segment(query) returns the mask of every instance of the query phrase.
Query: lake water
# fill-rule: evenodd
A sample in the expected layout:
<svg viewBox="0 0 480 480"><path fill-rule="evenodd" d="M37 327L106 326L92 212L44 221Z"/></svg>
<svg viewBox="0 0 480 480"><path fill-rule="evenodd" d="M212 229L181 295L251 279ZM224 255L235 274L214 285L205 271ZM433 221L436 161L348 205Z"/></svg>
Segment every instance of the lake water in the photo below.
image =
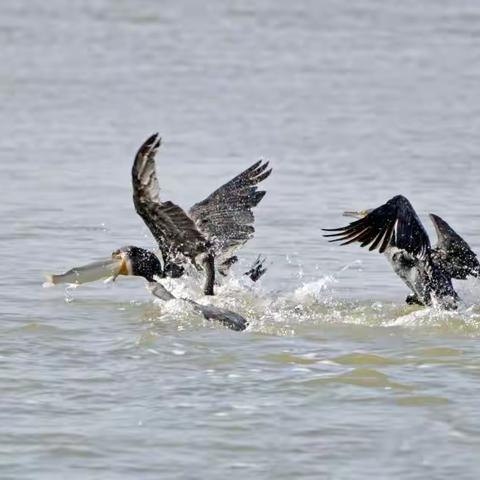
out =
<svg viewBox="0 0 480 480"><path fill-rule="evenodd" d="M375 207L399 192L410 198L432 236L428 212L440 214L480 253L480 108L480 3L474 0L377 1L230 1L53 1L2 0L0 7L0 173L1 177L0 376L0 475L2 479L195 479L368 479L477 479L480 474L480 381L480 287L473 281L456 283L466 306L451 314L404 306L406 289L382 256L357 248L327 244L320 228L344 225L343 210ZM269 192L256 210L256 236L241 252L241 265L213 301L244 314L252 323L247 331L239 334L204 321L178 301L156 306L140 279L121 279L114 285L94 284L71 291L42 288L42 274L66 269L106 255L126 243L153 247L153 240L131 205L130 169L135 152L146 137L157 130L165 140L157 159L162 195L187 208L259 158L269 159L275 171L263 185ZM260 253L268 257L269 273L252 287L240 274ZM202 298L195 279L169 284L174 293Z"/></svg>

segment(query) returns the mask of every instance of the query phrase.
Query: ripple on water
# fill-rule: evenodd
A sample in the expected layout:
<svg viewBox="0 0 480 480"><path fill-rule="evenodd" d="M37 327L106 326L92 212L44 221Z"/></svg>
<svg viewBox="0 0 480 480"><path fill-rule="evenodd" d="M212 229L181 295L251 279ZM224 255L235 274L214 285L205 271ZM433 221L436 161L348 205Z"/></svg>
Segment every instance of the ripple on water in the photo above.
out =
<svg viewBox="0 0 480 480"><path fill-rule="evenodd" d="M438 347L422 348L417 351L418 356L435 357L454 357L463 355L465 351L449 347L442 347Z"/></svg>
<svg viewBox="0 0 480 480"><path fill-rule="evenodd" d="M449 401L447 398L434 396L427 396L407 396L398 398L394 401L400 406L419 407L426 407L440 405L445 405L449 403Z"/></svg>
<svg viewBox="0 0 480 480"><path fill-rule="evenodd" d="M32 322L18 327L12 328L3 333L6 335L16 335L20 334L31 335L47 335L60 334L66 332L66 330L56 326L43 324L38 322Z"/></svg>
<svg viewBox="0 0 480 480"><path fill-rule="evenodd" d="M386 365L393 365L403 363L401 360L393 359L374 354L353 352L353 353L339 356L331 359L335 363L343 365L375 365L379 366Z"/></svg>
<svg viewBox="0 0 480 480"><path fill-rule="evenodd" d="M308 356L304 356L294 355L290 353L284 352L285 353L273 354L269 354L262 357L266 360L281 363L290 364L309 365L313 364L318 363L318 359L312 358Z"/></svg>
<svg viewBox="0 0 480 480"><path fill-rule="evenodd" d="M387 374L381 372L374 369L366 368L354 368L351 371L337 375L313 379L305 381L303 385L313 387L326 384L344 384L361 387L377 389L391 389L405 391L411 391L416 389L413 386L393 381L389 378Z"/></svg>

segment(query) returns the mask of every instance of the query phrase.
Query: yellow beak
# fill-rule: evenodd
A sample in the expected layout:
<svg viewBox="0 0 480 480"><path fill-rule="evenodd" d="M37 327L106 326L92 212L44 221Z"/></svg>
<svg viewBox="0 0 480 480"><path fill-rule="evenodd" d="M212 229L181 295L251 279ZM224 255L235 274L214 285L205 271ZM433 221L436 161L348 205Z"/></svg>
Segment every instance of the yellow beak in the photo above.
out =
<svg viewBox="0 0 480 480"><path fill-rule="evenodd" d="M128 264L126 256L124 252L119 252L121 253L113 253L112 256L113 259L120 259L121 261L119 268L117 273L113 276L112 281L115 281L116 279L119 275L123 275L127 276L130 275Z"/></svg>
<svg viewBox="0 0 480 480"><path fill-rule="evenodd" d="M343 216L352 217L359 219L361 219L368 215L369 211L370 210L364 210L360 211L347 211L343 212Z"/></svg>

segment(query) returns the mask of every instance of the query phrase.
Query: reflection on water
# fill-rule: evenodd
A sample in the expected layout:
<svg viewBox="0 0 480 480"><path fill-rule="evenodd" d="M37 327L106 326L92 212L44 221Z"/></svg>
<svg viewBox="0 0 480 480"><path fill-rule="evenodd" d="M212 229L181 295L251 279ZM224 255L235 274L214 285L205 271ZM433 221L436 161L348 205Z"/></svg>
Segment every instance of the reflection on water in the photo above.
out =
<svg viewBox="0 0 480 480"><path fill-rule="evenodd" d="M0 353L2 396L0 450L2 478L159 478L260 478L477 478L480 423L477 405L480 371L478 286L475 281L457 282L464 304L456 313L404 306L405 288L381 256L325 243L320 228L342 224L342 210L374 207L400 192L411 200L434 239L427 212L439 213L480 253L478 198L480 137L478 23L479 5L472 0L454 2L299 1L223 2L86 1L74 3L7 0L0 7L2 135L0 141L2 267ZM235 276L220 288L215 303L245 315L252 323L241 335L205 321L181 302L153 304L141 281L124 279L115 285L93 285L70 291L41 288L42 274L104 257L123 244L152 245L151 237L132 207L130 180L131 159L143 139L158 130L165 140L157 158L163 196L187 208L262 156L271 161L275 171L265 183L268 193L256 212L257 236L243 251L239 273L261 253L268 257L269 272L258 286ZM196 282L169 284L176 295L202 299Z"/></svg>

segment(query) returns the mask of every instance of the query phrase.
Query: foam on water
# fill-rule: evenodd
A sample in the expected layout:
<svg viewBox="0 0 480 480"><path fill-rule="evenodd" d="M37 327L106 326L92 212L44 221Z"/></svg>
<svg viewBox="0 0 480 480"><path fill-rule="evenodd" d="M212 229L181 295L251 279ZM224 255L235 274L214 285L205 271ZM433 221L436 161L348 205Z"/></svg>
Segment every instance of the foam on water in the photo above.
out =
<svg viewBox="0 0 480 480"><path fill-rule="evenodd" d="M397 327L435 331L445 334L447 332L474 335L480 335L480 307L474 303L461 302L458 309L454 311L446 311L438 308L413 306L402 303L403 297L396 301L374 300L358 300L337 298L333 289L342 281L337 278L336 274L328 275L283 292L270 291L262 285L262 281L253 284L247 277L232 273L217 286L215 296L211 297L204 296L202 290L203 274L194 273L190 276L179 279L166 279L161 282L177 299L166 302L155 298L151 301L158 310L152 310L152 316L163 323L180 321L184 327L190 323L197 324L200 317L188 303L181 298L188 298L202 304L211 304L234 311L246 317L249 321L249 331L283 335L287 329L290 335L299 326L303 324L321 327L322 325L347 324L375 327ZM467 288L469 301L475 298L476 283L470 282ZM73 292L68 290L67 301L72 301Z"/></svg>

